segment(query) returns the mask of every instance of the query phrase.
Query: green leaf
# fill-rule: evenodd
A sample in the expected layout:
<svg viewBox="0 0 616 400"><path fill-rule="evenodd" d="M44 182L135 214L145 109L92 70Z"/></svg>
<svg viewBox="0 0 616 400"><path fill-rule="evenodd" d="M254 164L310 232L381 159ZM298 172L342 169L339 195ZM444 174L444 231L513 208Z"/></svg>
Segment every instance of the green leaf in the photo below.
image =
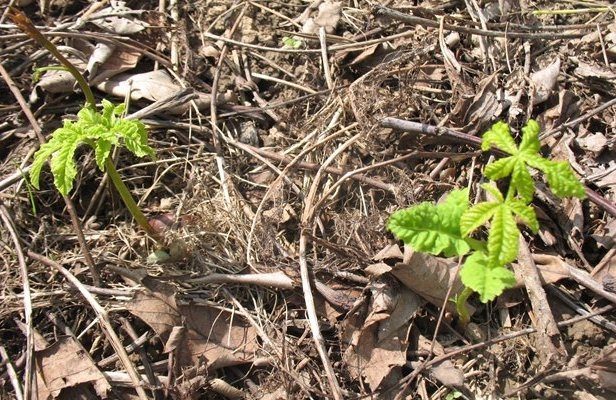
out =
<svg viewBox="0 0 616 400"><path fill-rule="evenodd" d="M121 115L125 108L124 104L122 102L120 105L116 106L111 102L105 99L101 102L103 109L102 113L100 114L101 118L101 123L107 127L112 127L115 121L115 115Z"/></svg>
<svg viewBox="0 0 616 400"><path fill-rule="evenodd" d="M479 227L483 225L492 218L496 209L500 206L500 202L480 202L464 212L460 221L460 228L463 236L467 236Z"/></svg>
<svg viewBox="0 0 616 400"><path fill-rule="evenodd" d="M524 163L516 163L513 169L511 176L511 180L510 185L515 188L515 191L511 191L512 195L518 194L523 201L527 203L531 201L534 195L535 189L535 185L530 173L528 169Z"/></svg>
<svg viewBox="0 0 616 400"><path fill-rule="evenodd" d="M584 186L576 177L569 163L565 161L551 161L551 164L550 168L544 171L550 188L555 195L559 197L576 197L582 199L586 198L586 191Z"/></svg>
<svg viewBox="0 0 616 400"><path fill-rule="evenodd" d="M40 173L44 164L51 155L60 148L61 143L57 142L52 142L50 141L40 146L40 147L34 155L34 158L31 169L29 173L30 178L30 182L35 189L40 189Z"/></svg>
<svg viewBox="0 0 616 400"><path fill-rule="evenodd" d="M287 46L293 49L297 49L301 48L303 43L302 40L291 37L286 36L282 38L282 43Z"/></svg>
<svg viewBox="0 0 616 400"><path fill-rule="evenodd" d="M61 194L68 195L72 189L74 180L77 174L77 170L74 155L76 150L82 140L77 130L71 130L72 135L65 135L59 134L59 136L63 136L62 145L52 156L51 161L51 168L54 178L54 184ZM54 134L58 133L57 130ZM67 128L59 128L63 129Z"/></svg>
<svg viewBox="0 0 616 400"><path fill-rule="evenodd" d="M540 128L538 123L534 120L530 119L527 123L522 129L522 139L519 148L521 152L528 154L538 153L540 149L541 145L539 139Z"/></svg>
<svg viewBox="0 0 616 400"><path fill-rule="evenodd" d="M101 119L101 115L93 109L89 107L84 107L79 111L77 115L78 119L76 123L83 127L94 126L100 124Z"/></svg>
<svg viewBox="0 0 616 400"><path fill-rule="evenodd" d="M511 200L507 202L508 206L516 216L522 220L533 232L533 233L537 233L539 229L539 223L537 219L536 213L532 206L528 205L522 200Z"/></svg>
<svg viewBox="0 0 616 400"><path fill-rule="evenodd" d="M485 253L477 251L468 257L461 269L460 276L462 283L478 293L482 302L485 303L492 300L506 289L515 286L516 281L513 272L502 266L492 267L489 266L488 259Z"/></svg>
<svg viewBox="0 0 616 400"><path fill-rule="evenodd" d="M540 128L537 122L531 119L522 129L522 139L519 147L517 147L510 133L508 125L502 122L498 122L483 136L482 149L487 150L493 145L511 155L498 160L485 167L484 174L493 181L511 175L512 179L510 183L511 197L518 195L526 202L530 202L534 193L534 183L528 170L528 166L541 170L546 176L549 185L554 194L560 197L571 197L586 198L586 191L584 186L575 175L568 163L564 161L551 161L544 158L539 155L540 146L539 137Z"/></svg>
<svg viewBox="0 0 616 400"><path fill-rule="evenodd" d="M460 234L460 218L468 206L468 189L452 191L442 203L436 204L425 202L415 206L393 213L388 222L387 227L397 238L412 246L415 250L437 255L442 254L448 257L462 255L468 253L470 249L476 247L476 241L465 238Z"/></svg>
<svg viewBox="0 0 616 400"><path fill-rule="evenodd" d="M482 145L481 147L483 151L489 150L492 145L510 154L515 154L518 150L516 145L510 133L509 125L499 120L483 136Z"/></svg>
<svg viewBox="0 0 616 400"><path fill-rule="evenodd" d="M105 171L105 163L111 152L112 145L113 145L111 141L102 139L99 139L96 143L94 147L95 151L95 157L96 163L98 167L101 171Z"/></svg>
<svg viewBox="0 0 616 400"><path fill-rule="evenodd" d="M42 145L35 155L30 175L31 182L34 187L39 188L40 173L45 161L51 157L51 169L54 176L54 183L60 192L65 195L69 193L73 186L73 182L77 172L74 156L76 150L80 143L84 142L93 147L97 164L100 169L104 171L105 163L113 146L124 145L137 156L141 157L146 155L155 156L155 152L147 143L147 132L144 124L136 120L126 120L121 118L126 106L122 104L115 106L107 100L102 100L103 109L100 113L89 107L85 107L78 112L78 120L74 122L65 121L63 127L56 130L47 144Z"/></svg>
<svg viewBox="0 0 616 400"><path fill-rule="evenodd" d="M147 155L155 158L155 152L147 143L148 139L146 127L143 123L137 120L126 120L122 119L117 122L113 128L115 130L121 133L126 148L138 157L143 157Z"/></svg>
<svg viewBox="0 0 616 400"><path fill-rule="evenodd" d="M493 217L490 222L490 228L488 234L488 259L489 265L504 265L516 259L518 252L518 247L519 231L515 219L507 202L501 204L494 211Z"/></svg>
<svg viewBox="0 0 616 400"><path fill-rule="evenodd" d="M486 183L485 183L481 185L481 188L488 192L495 200L496 201L501 203L505 200L502 194L496 186L492 184Z"/></svg>
<svg viewBox="0 0 616 400"><path fill-rule="evenodd" d="M512 157L508 157L499 159L485 166L484 171L484 175L490 179L495 181L511 175L514 168L517 164L516 159Z"/></svg>

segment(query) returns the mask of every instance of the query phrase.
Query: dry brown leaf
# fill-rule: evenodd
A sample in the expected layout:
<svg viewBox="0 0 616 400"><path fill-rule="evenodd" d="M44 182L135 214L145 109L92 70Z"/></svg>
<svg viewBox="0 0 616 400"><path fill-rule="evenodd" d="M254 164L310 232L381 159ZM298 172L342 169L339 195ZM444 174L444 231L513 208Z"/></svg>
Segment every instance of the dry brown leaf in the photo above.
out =
<svg viewBox="0 0 616 400"><path fill-rule="evenodd" d="M593 168L592 177L588 180L600 187L607 187L616 185L616 162L610 160L606 165L600 168Z"/></svg>
<svg viewBox="0 0 616 400"><path fill-rule="evenodd" d="M107 79L134 68L142 58L142 54L138 51L123 47L116 47L111 57L107 58L89 77L91 85L95 86Z"/></svg>
<svg viewBox="0 0 616 400"><path fill-rule="evenodd" d="M431 303L438 307L442 306L447 293L451 275L457 268L457 262L440 258L422 253L414 252L407 263L397 263L390 272L407 287ZM463 285L457 276L454 279L453 287L451 293L452 297L460 293L463 289ZM450 311L455 312L455 306L451 303L447 306Z"/></svg>
<svg viewBox="0 0 616 400"><path fill-rule="evenodd" d="M344 341L349 345L344 354L344 360L348 365L350 373L356 378L363 376L373 392L383 385L401 378L401 366L405 365L408 343L406 339L408 327L411 320L422 303L418 296L406 288L402 287L395 289L397 285L387 284L384 279L379 286L373 288L370 305L359 309L356 313L349 315L343 323L343 333Z"/></svg>
<svg viewBox="0 0 616 400"><path fill-rule="evenodd" d="M88 22L89 22L95 25L99 28L108 32L120 35L128 35L140 32L150 26L145 22L135 18L133 10L125 6L125 2L112 2L111 7L107 7L91 15Z"/></svg>
<svg viewBox="0 0 616 400"><path fill-rule="evenodd" d="M132 50L124 46L116 46L100 43L95 46L84 40L77 39L72 41L73 51L66 56L69 61L88 79L91 85L95 86L107 79L134 68L143 55L138 51ZM70 72L62 70L58 71L51 70L45 73L40 79L35 87L50 93L70 93L74 91L76 84L76 80ZM31 96L31 101L37 101L35 90ZM77 57L72 53L81 55ZM89 59L87 63L83 60Z"/></svg>
<svg viewBox="0 0 616 400"><path fill-rule="evenodd" d="M545 67L531 74L530 78L533 83L533 91L532 104L535 105L545 102L551 95L553 90L556 85L558 76L560 72L560 67L561 63L560 58L556 57L554 61Z"/></svg>
<svg viewBox="0 0 616 400"><path fill-rule="evenodd" d="M327 33L332 33L341 17L341 2L334 2L327 0L319 5L317 16L314 18L308 18L304 23L302 27L302 32L305 33L317 34L320 27L324 27Z"/></svg>
<svg viewBox="0 0 616 400"><path fill-rule="evenodd" d="M558 104L548 109L537 117L538 121L545 131L548 131L571 119L579 113L579 106L577 102L578 98L570 90L561 90L559 93L559 97Z"/></svg>
<svg viewBox="0 0 616 400"><path fill-rule="evenodd" d="M430 368L429 372L431 376L437 380L442 384L450 388L460 388L464 386L464 373L461 369L456 368L452 362L448 360L445 360L434 367Z"/></svg>
<svg viewBox="0 0 616 400"><path fill-rule="evenodd" d="M123 74L117 75L97 85L98 89L117 97L124 98L130 95L130 98L135 101L145 99L154 102L168 98L179 92L183 89L179 84L175 83L169 74L164 70L157 70L140 74ZM211 98L209 94L202 93L198 93L199 97L195 101L198 107L201 109L209 107ZM189 105L184 105L182 109L177 111L182 112Z"/></svg>
<svg viewBox="0 0 616 400"><path fill-rule="evenodd" d="M574 70L575 74L581 77L586 78L593 78L608 81L612 81L616 78L616 74L603 65L594 63L593 64L578 60L578 67Z"/></svg>
<svg viewBox="0 0 616 400"><path fill-rule="evenodd" d="M113 43L97 43L92 53L89 58L84 75L86 77L92 77L96 75L99 67L112 57L115 51L116 47Z"/></svg>
<svg viewBox="0 0 616 400"><path fill-rule="evenodd" d="M403 259L403 254L400 248L397 244L390 244L377 253L372 259L376 261L382 261L388 259Z"/></svg>
<svg viewBox="0 0 616 400"><path fill-rule="evenodd" d="M599 154L604 150L605 150L608 144L608 139L600 131L595 133L589 133L588 135L576 139L576 143L583 149L590 152L594 153L595 156Z"/></svg>
<svg viewBox="0 0 616 400"><path fill-rule="evenodd" d="M616 344L613 344L603 349L600 359L591 366L591 370L596 374L603 389L616 393Z"/></svg>
<svg viewBox="0 0 616 400"><path fill-rule="evenodd" d="M483 78L478 84L479 88L470 105L464 111L463 121L465 122L464 131L470 133L482 132L493 120L501 115L503 110L503 102L497 86L497 73Z"/></svg>
<svg viewBox="0 0 616 400"><path fill-rule="evenodd" d="M365 269L367 273L373 276L379 276L391 272L402 284L439 308L443 305L452 273L456 271L457 261L411 251L409 246L405 246L405 262L400 262L391 267L384 263L376 263L369 266ZM560 257L546 254L539 254L534 256L541 279L544 284L549 284L570 277L569 267ZM457 273L453 280L453 286L449 297L454 297L462 291L463 285ZM395 255L400 253L387 248L378 255ZM524 280L516 274L517 288L524 287ZM457 313L454 303L448 302L447 307L450 312ZM468 305L471 314L475 308Z"/></svg>
<svg viewBox="0 0 616 400"><path fill-rule="evenodd" d="M156 280L150 277L145 277L142 282L150 291L137 292L134 300L126 306L128 310L148 324L164 342L169 344L169 349L173 348L177 349L177 357L179 366L195 365L202 359L206 360L210 369L214 369L244 363L251 362L257 347L257 335L254 328L243 324L241 316L209 306L196 304L180 305L176 302L176 294L173 286ZM186 331L179 335L175 336L171 345L170 338L172 331L181 332L177 327L185 327Z"/></svg>
<svg viewBox="0 0 616 400"><path fill-rule="evenodd" d="M74 337L70 336L59 337L55 343L41 350L35 351L38 395L40 399L57 398L63 389L74 387L86 383L91 383L99 396L106 398L111 387L88 353Z"/></svg>

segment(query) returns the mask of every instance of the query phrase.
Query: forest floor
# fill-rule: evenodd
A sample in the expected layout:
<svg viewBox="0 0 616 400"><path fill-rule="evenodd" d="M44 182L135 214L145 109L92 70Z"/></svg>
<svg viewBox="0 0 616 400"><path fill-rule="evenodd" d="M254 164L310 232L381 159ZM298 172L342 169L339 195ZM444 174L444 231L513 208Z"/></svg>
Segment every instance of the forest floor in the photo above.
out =
<svg viewBox="0 0 616 400"><path fill-rule="evenodd" d="M387 1L378 6L366 1L289 1L99 2L53 0L10 2L23 13L3 7L0 22L0 281L0 398L237 399L616 399L615 225L616 207L616 10L606 1ZM480 138L497 120L506 122L519 143L522 129L531 118L541 125L541 154L548 159L567 161L588 190L586 199L556 198L537 174L537 190L531 202L539 224L537 234L523 226L518 261L508 266L516 273L516 285L485 305L476 294L470 297L471 322L464 324L450 300L461 291L457 260L414 252L386 228L391 213L422 202L437 202L453 189L469 188L471 200L482 199L483 168L501 153L480 150ZM77 173L68 196L61 196L46 163L37 189L28 177L36 150L66 120L74 121L87 100L67 70L40 70L60 64L28 31L27 17L86 78L100 108L103 99L127 106L127 116L144 122L155 157L137 157L125 149L111 149L110 159L147 219L146 229L135 221L115 189L102 158L85 144L72 148Z"/></svg>

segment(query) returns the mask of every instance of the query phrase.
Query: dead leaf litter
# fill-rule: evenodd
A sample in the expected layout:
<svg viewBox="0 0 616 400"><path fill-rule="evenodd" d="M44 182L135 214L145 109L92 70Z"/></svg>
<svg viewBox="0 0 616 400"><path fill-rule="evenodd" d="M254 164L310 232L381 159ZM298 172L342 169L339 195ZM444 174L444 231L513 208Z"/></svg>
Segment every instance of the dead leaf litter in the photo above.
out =
<svg viewBox="0 0 616 400"><path fill-rule="evenodd" d="M12 1L86 78L100 100L128 103L128 116L145 122L156 159L139 159L121 150L111 155L117 168L160 240L149 238L132 220L89 148L77 148L78 174L70 198L63 199L55 189L49 168L43 168L40 191L32 189L26 176L41 140L77 114L85 100L73 77L8 19L8 8L2 8L0 118L0 273L3 281L0 308L1 398L312 399L374 398L385 399L610 399L616 396L614 257L616 178L616 21L609 2L417 1L374 6L366 2L319 0L308 2L84 2L51 0L42 2ZM392 211L424 201L437 201L452 188L470 187L474 193L488 156L478 151L479 136L496 121L506 121L516 133L530 117L540 122L544 156L568 161L589 189L589 199L560 201L541 188L533 202L542 226L538 235L526 234L516 270L518 285L487 305L471 297L472 324L461 328L451 298L461 292L457 261L419 254L395 241L384 225Z"/></svg>

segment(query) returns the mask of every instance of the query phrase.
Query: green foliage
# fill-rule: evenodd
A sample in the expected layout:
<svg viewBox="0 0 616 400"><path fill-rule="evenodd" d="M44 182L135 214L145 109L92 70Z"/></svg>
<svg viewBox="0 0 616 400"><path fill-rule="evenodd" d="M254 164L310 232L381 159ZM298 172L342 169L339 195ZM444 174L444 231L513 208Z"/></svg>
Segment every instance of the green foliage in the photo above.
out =
<svg viewBox="0 0 616 400"><path fill-rule="evenodd" d="M553 193L560 197L575 197L584 198L586 194L583 184L577 179L568 163L564 161L551 161L540 156L539 125L530 119L523 129L520 145L516 145L508 125L502 122L495 123L490 130L484 134L481 148L485 151L495 147L509 155L484 167L484 175L492 181L510 177L508 191L504 195L495 184L489 183L481 185L487 196L487 200L468 207L468 189L451 191L444 202L438 204L424 203L393 213L389 219L387 227L397 237L418 251L449 257L468 255L460 272L462 284L478 293L482 302L490 301L515 284L514 274L505 266L517 258L520 233L518 224L525 224L534 234L538 231L539 225L534 208L530 205L536 188L529 168L543 172ZM487 240L483 242L472 238L473 232L484 226L488 227ZM465 301L467 296L460 296L457 301Z"/></svg>
<svg viewBox="0 0 616 400"><path fill-rule="evenodd" d="M30 179L33 186L38 189L40 173L45 161L51 157L51 170L54 177L54 185L64 196L72 190L77 171L74 154L80 144L85 143L89 145L94 149L96 162L99 168L104 171L106 162L113 146L123 146L137 156L142 157L146 155L155 156L154 150L147 143L147 132L144 124L137 120L127 120L121 117L125 109L123 104L116 106L106 100L102 100L103 109L101 113L87 107L80 110L77 115L77 121L64 121L64 125L56 130L49 141L41 146L35 154L30 175Z"/></svg>
<svg viewBox="0 0 616 400"><path fill-rule="evenodd" d="M296 50L302 47L303 45L303 40L292 37L290 37L286 36L282 38L282 44L292 49L296 49Z"/></svg>
<svg viewBox="0 0 616 400"><path fill-rule="evenodd" d="M393 214L388 222L388 229L394 233L398 238L411 245L415 250L437 255L442 254L447 257L464 255L468 253L472 247L472 241L462 235L460 229L460 218L468 206L468 189L451 191L443 203L437 205L425 202L411 208L399 211Z"/></svg>

